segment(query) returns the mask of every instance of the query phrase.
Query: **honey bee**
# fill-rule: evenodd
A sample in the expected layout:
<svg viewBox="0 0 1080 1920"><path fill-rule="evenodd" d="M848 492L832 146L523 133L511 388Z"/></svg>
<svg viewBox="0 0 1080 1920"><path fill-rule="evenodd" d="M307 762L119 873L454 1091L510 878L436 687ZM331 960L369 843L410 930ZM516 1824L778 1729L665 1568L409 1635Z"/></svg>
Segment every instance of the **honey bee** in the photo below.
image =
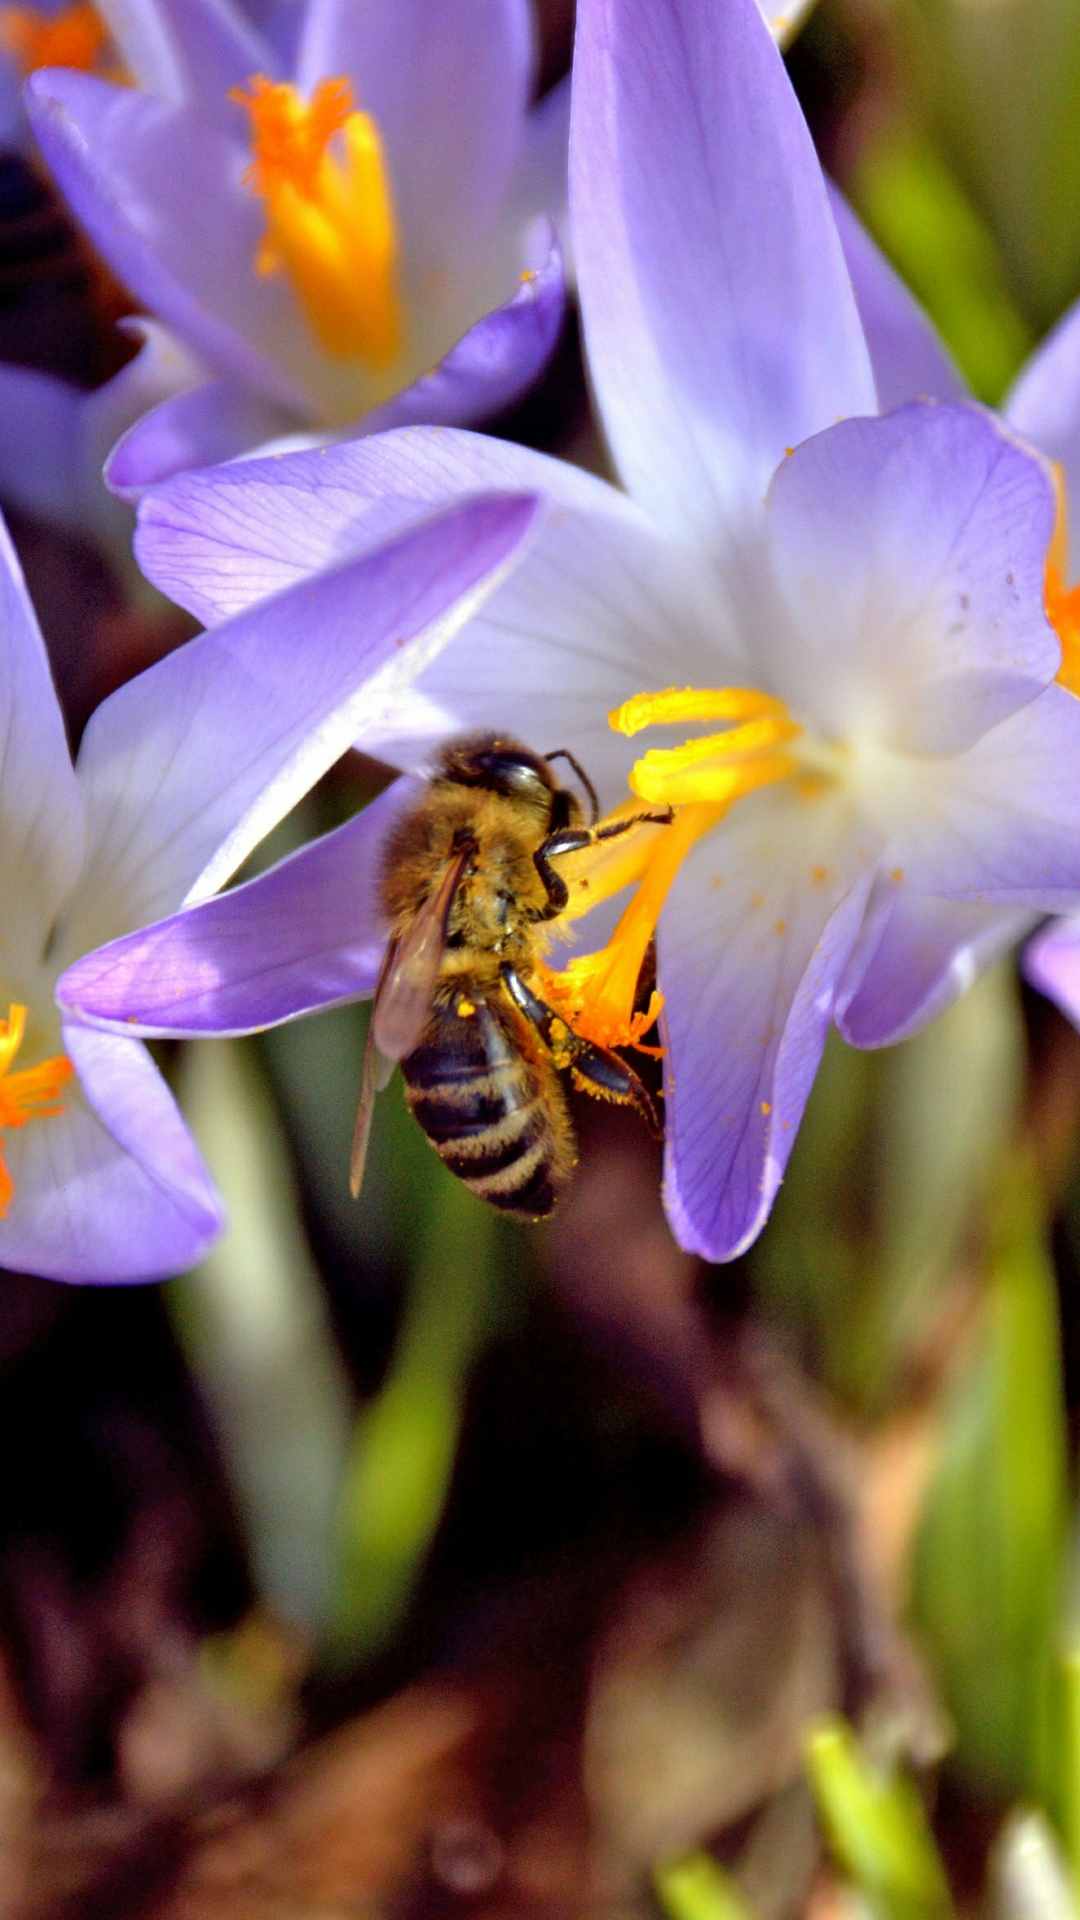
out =
<svg viewBox="0 0 1080 1920"><path fill-rule="evenodd" d="M599 826L596 791L567 749L540 756L509 736L484 733L447 743L419 802L400 819L385 849L380 895L391 934L370 1017L350 1170L350 1191L359 1194L375 1095L400 1062L409 1108L445 1163L475 1194L510 1215L537 1221L551 1212L575 1164L576 1149L559 1071L568 1067L575 1083L603 1097L635 1106L656 1135L661 1131L653 1100L633 1068L619 1055L576 1034L529 985L544 947L543 928L567 908L569 890L554 864L560 857L645 823L669 824L670 809ZM590 825L573 790L556 783L551 762L567 759L590 802Z"/></svg>

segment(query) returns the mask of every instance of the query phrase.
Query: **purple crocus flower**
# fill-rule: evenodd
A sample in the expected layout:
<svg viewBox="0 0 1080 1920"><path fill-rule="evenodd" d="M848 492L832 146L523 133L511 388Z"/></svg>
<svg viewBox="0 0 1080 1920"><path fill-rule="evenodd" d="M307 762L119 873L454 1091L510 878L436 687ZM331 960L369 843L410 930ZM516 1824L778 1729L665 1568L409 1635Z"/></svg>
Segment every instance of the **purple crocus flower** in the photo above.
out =
<svg viewBox="0 0 1080 1920"><path fill-rule="evenodd" d="M114 693L92 716L73 767L37 624L6 534L0 526L0 864L5 880L5 913L0 935L0 1265L71 1281L134 1281L173 1273L199 1259L222 1225L218 1201L200 1157L147 1050L130 1032L106 1035L58 1016L53 994L58 973L85 949L217 889L253 847L347 746L364 710L375 709L469 616L530 522L532 502L505 496L454 507L377 553L345 564L180 648ZM297 657L296 632L306 634L302 663Z"/></svg>
<svg viewBox="0 0 1080 1920"><path fill-rule="evenodd" d="M1049 467L981 408L914 403L880 417L878 385L824 181L780 58L751 0L579 0L571 153L572 230L593 388L625 492L539 455L458 432L424 430L177 479L144 502L138 550L152 579L209 621L229 617L441 502L482 487L528 487L552 502L533 543L469 629L364 734L364 743L408 771L454 728L492 725L580 755L609 807L633 796L675 807L674 825L642 836L639 885L608 945L572 960L553 984L581 1030L613 1041L630 1033L639 961L656 919L667 1050L666 1206L681 1243L716 1259L734 1256L760 1232L783 1172L831 1020L857 1046L879 1046L914 1031L961 989L990 945L1012 936L1026 914L1080 903L1080 705L1056 680L1062 651L1043 604L1056 497ZM87 957L60 982L60 1002L102 1026L158 1033L245 1031L372 988L380 950L370 880L397 788L382 805L263 878ZM656 726L667 744L640 754L629 739ZM319 908L318 951L298 919Z"/></svg>
<svg viewBox="0 0 1080 1920"><path fill-rule="evenodd" d="M565 171L565 94L530 110L532 39L528 0L400 0L371 7L352 0L306 0L293 54L258 32L233 0L110 0L104 11L139 85L119 88L87 74L56 69L39 72L27 85L30 119L50 168L102 255L137 299L200 362L199 384L163 403L125 437L110 467L110 481L124 494L183 467L224 458L286 434L312 438L410 421L472 422L509 403L535 378L554 344L563 308L562 274L547 211L560 212Z"/></svg>
<svg viewBox="0 0 1080 1920"><path fill-rule="evenodd" d="M1002 417L1055 463L1058 495L1058 522L1047 570L1046 603L1063 645L1062 683L1080 696L1080 590L1075 581L1080 562L1080 302L1076 302L1029 359L1002 403ZM833 202L880 392L893 404L919 393L962 398L965 384L928 319L838 194ZM1080 916L1068 916L1051 922L1026 948L1023 965L1026 976L1080 1027ZM1035 913L1019 913L1010 926L988 907L972 920L970 945L960 958L964 970L1030 931L1039 919Z"/></svg>

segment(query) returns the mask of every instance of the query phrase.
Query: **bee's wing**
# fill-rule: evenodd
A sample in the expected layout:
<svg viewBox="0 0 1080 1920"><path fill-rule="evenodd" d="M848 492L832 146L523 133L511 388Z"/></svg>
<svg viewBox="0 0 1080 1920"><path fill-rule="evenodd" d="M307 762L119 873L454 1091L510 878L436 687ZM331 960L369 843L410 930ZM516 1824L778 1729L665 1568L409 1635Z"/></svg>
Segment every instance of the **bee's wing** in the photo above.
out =
<svg viewBox="0 0 1080 1920"><path fill-rule="evenodd" d="M439 886L419 912L404 938L389 945L376 989L365 1044L360 1093L350 1157L349 1185L353 1199L361 1190L375 1097L387 1084L397 1063L416 1048L428 1019L445 943L447 920L461 875L472 850L469 846L452 859Z"/></svg>
<svg viewBox="0 0 1080 1920"><path fill-rule="evenodd" d="M376 994L371 1026L377 1051L392 1063L402 1060L417 1047L428 1019L446 941L447 921L460 878L473 849L469 846L461 850L450 861L441 882L417 914L405 936L392 948Z"/></svg>
<svg viewBox="0 0 1080 1920"><path fill-rule="evenodd" d="M365 1043L359 1098L350 1154L349 1185L352 1199L358 1198L362 1185L376 1094L388 1084L396 1063L381 1053L374 1039L374 1012L369 1020ZM394 949L390 948L384 966L384 976L393 958Z"/></svg>

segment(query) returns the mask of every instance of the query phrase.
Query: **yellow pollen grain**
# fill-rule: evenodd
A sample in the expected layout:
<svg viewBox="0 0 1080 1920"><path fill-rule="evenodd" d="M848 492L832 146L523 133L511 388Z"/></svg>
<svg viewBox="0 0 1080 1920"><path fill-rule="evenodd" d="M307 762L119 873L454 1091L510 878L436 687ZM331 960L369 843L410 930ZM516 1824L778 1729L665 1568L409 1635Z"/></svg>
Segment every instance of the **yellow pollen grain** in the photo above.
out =
<svg viewBox="0 0 1080 1920"><path fill-rule="evenodd" d="M766 1100L762 1100L760 1104L760 1111L763 1117L768 1117L772 1111L772 1104Z"/></svg>
<svg viewBox="0 0 1080 1920"><path fill-rule="evenodd" d="M462 996L458 1001L456 1010L459 1017L465 1019L473 1017L476 1012L476 1006L472 1001Z"/></svg>
<svg viewBox="0 0 1080 1920"><path fill-rule="evenodd" d="M344 76L321 80L306 103L291 84L273 82L260 73L228 96L249 113L253 156L245 179L265 204L266 226L254 264L259 275L284 274L319 344L334 359L358 361L371 370L389 369L402 351L403 323L398 286L397 231L380 135L373 117L354 108L350 83Z"/></svg>
<svg viewBox="0 0 1080 1920"><path fill-rule="evenodd" d="M756 890L749 897L749 906L751 910L757 911L765 904L765 894Z"/></svg>
<svg viewBox="0 0 1080 1920"><path fill-rule="evenodd" d="M36 7L15 5L0 7L0 48L15 60L23 74L28 75L45 66L60 66L88 72L97 69L108 44L107 31L94 6L79 0L50 18L44 17Z"/></svg>
<svg viewBox="0 0 1080 1920"><path fill-rule="evenodd" d="M776 935L781 936L785 934L787 930L787 922L783 918L779 918L774 922L773 931Z"/></svg>
<svg viewBox="0 0 1080 1920"><path fill-rule="evenodd" d="M905 870L901 867L895 867L891 872L889 877L894 884L898 884L902 883L905 877Z"/></svg>
<svg viewBox="0 0 1080 1920"><path fill-rule="evenodd" d="M816 886L823 886L826 882L828 878L828 869L823 865L814 865L810 870L810 874L811 882Z"/></svg>

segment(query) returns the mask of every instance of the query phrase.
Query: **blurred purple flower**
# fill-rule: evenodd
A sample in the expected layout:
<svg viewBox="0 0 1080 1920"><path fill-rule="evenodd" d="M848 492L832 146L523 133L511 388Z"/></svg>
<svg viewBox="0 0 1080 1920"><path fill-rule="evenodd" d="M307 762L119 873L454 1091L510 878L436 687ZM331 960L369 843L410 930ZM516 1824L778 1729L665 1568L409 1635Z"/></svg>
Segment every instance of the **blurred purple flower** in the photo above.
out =
<svg viewBox="0 0 1080 1920"><path fill-rule="evenodd" d="M480 420L514 399L536 376L554 345L563 309L562 273L548 213L559 215L565 192L566 91L531 111L532 45L528 0L396 0L389 6L358 5L355 0L307 0L292 57L257 31L233 0L110 0L104 11L138 87L119 88L87 74L55 69L37 73L27 86L30 118L50 168L100 252L135 297L200 362L200 383L158 406L125 437L111 462L110 481L123 494L191 465L222 459L285 434L314 438L405 422Z"/></svg>
<svg viewBox="0 0 1080 1920"><path fill-rule="evenodd" d="M72 1281L135 1281L173 1273L200 1258L221 1227L218 1200L202 1162L146 1049L128 1032L106 1036L58 1016L53 996L58 973L88 947L215 891L350 742L365 712L377 712L470 615L530 523L533 504L507 495L454 507L374 554L334 569L178 649L116 692L93 714L73 768L36 621L6 534L0 528L0 683L4 721L0 752L0 862L7 901L0 940L0 1265Z"/></svg>
<svg viewBox="0 0 1080 1920"><path fill-rule="evenodd" d="M639 886L610 945L569 965L560 984L583 1029L614 1038L627 1023L639 958L657 916L668 1055L667 1209L681 1243L716 1259L734 1256L761 1230L786 1163L831 1019L860 1047L896 1041L938 1012L1031 912L1080 903L1080 705L1054 680L1062 656L1042 600L1056 502L1050 470L981 409L961 404L912 404L878 419L879 392L821 171L781 62L751 0L579 0L571 153L573 235L593 387L626 493L540 455L459 432L424 430L177 479L144 502L138 551L151 578L207 621L229 617L446 501L479 488L527 487L553 502L529 548L476 621L362 736L365 745L406 769L420 765L436 740L462 725L512 728L542 748L571 747L611 806L633 793L676 806L676 824L654 836ZM246 1030L372 988L379 946L372 877L396 789L378 807L258 881L86 958L59 983L61 1003L104 1025L164 1034ZM677 726L688 742L635 757L627 738L649 725Z"/></svg>

